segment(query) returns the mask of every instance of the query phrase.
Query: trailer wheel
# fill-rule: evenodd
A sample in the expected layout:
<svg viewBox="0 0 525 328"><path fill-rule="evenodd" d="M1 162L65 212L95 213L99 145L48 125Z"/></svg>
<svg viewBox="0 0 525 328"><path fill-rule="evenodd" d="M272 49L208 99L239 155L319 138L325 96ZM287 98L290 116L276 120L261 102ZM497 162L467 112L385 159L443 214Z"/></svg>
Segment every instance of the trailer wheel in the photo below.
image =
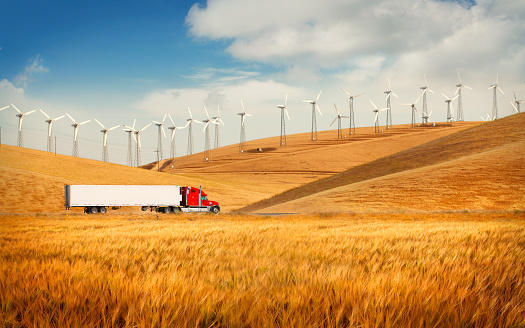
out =
<svg viewBox="0 0 525 328"><path fill-rule="evenodd" d="M218 214L220 212L219 207L215 206L214 205L211 209L211 212L215 214Z"/></svg>
<svg viewBox="0 0 525 328"><path fill-rule="evenodd" d="M167 214L171 212L171 211L170 207L165 207L161 210L163 210L163 213Z"/></svg>
<svg viewBox="0 0 525 328"><path fill-rule="evenodd" d="M100 207L99 209L99 213L104 214L108 211L107 210L106 207Z"/></svg>
<svg viewBox="0 0 525 328"><path fill-rule="evenodd" d="M179 207L175 207L174 206L173 211L175 214L181 213L181 208Z"/></svg>
<svg viewBox="0 0 525 328"><path fill-rule="evenodd" d="M142 206L141 209L143 211L145 211L149 208L146 206Z"/></svg>
<svg viewBox="0 0 525 328"><path fill-rule="evenodd" d="M90 207L89 212L91 214L97 214L98 212L98 208L96 207Z"/></svg>

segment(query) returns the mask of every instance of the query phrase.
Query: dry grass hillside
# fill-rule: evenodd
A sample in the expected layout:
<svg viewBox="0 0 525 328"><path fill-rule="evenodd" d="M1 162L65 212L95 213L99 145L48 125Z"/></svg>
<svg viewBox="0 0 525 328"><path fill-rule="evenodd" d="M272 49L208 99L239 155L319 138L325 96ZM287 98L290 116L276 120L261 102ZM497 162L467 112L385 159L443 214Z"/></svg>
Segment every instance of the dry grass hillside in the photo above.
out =
<svg viewBox="0 0 525 328"><path fill-rule="evenodd" d="M247 153L239 154L237 144L213 150L211 162L204 162L202 153L178 158L176 163L167 161L160 163L163 172L156 172L156 163L148 165L148 170L61 155L4 145L0 149L0 213L57 213L63 211L63 185L68 184L170 184L202 186L212 200L218 201L225 212L237 209L287 190L346 170L352 167L431 141L478 124L474 122L457 122L453 124L441 123L434 127L410 128L406 126L396 126L391 130L378 134L373 133L373 128L360 128L351 138L336 140L337 131L319 131L319 142L309 142L309 134L288 135L288 146L279 148L279 137L247 142ZM256 148L262 148L264 152L257 152Z"/></svg>
<svg viewBox="0 0 525 328"><path fill-rule="evenodd" d="M353 168L343 173L302 186L242 209L242 211L277 212L385 211L402 210L426 211L431 210L504 210L525 208L525 170L522 165L525 161L525 112L477 126Z"/></svg>

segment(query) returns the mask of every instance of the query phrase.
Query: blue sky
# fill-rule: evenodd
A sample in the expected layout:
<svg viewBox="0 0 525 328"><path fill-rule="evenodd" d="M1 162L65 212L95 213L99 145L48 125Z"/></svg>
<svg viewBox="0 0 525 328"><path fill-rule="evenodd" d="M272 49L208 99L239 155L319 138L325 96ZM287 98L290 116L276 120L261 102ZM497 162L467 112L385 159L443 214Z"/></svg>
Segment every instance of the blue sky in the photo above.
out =
<svg viewBox="0 0 525 328"><path fill-rule="evenodd" d="M478 120L492 111L492 94L488 89L499 73L499 83L505 94L498 97L500 116L510 115L514 91L520 100L525 97L525 4L519 1L413 1L271 0L261 1L239 0L180 1L17 1L7 0L0 3L3 18L0 22L0 108L13 102L22 112L41 108L54 118L68 112L78 121L92 119L79 131L80 157L101 159L101 133L95 117L108 127L120 124L131 124L136 117L139 128L170 113L178 126L185 124L190 106L196 119L205 120L204 105L215 115L217 106L221 106L223 121L221 140L223 145L239 142L240 98L253 116L247 123L247 140L279 135L280 117L277 107L287 94L291 121L286 123L288 133L308 132L310 128L310 106L300 100L313 98L323 89L319 104L324 115L318 118L318 130L327 130L335 115L333 103L342 109L347 108L348 98L339 88L344 88L354 94L367 92L355 101L356 125L373 126L370 99L381 107L390 77L393 90L400 97L392 101L394 124L410 123L410 108L401 105L415 100L424 84L423 73L427 76L429 86L436 94L429 94L429 108L433 113L432 121L444 121L447 113L442 93L452 96L460 73L464 83L474 88L464 92L464 107L466 120ZM24 118L24 140L27 147L45 150L47 128L44 117L39 111ZM122 164L126 163L126 134L118 129L109 134L110 161ZM71 154L73 129L66 117L54 125L58 151L64 154ZM17 118L12 107L0 112L3 143L16 144ZM151 127L143 133L143 164L155 160L157 131ZM177 131L177 153L186 155L187 131ZM204 149L204 136L199 125L194 132L196 152ZM169 156L169 139L164 139L164 157Z"/></svg>

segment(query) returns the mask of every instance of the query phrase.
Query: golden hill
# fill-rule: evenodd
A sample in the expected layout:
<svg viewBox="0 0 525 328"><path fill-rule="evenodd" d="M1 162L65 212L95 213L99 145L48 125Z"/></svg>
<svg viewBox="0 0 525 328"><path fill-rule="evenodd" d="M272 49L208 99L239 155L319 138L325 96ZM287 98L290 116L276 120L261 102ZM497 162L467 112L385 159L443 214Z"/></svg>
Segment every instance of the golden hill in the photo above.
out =
<svg viewBox="0 0 525 328"><path fill-rule="evenodd" d="M377 159L454 133L478 124L474 122L457 122L452 124L442 123L434 127L411 128L407 126L396 126L392 129L379 134L373 133L373 128L357 128L357 134L343 140L336 139L337 131L319 131L319 141L311 142L309 133L288 136L287 146L279 148L279 137L251 141L247 143L247 153L239 154L238 145L232 145L213 150L211 162L204 162L202 153L177 158L177 162L165 161L159 163L163 172L156 172L156 163L145 166L148 170L62 155L56 155L46 152L4 145L0 149L0 213L55 213L63 211L63 185L68 184L170 184L202 186L212 200L218 201L225 212L237 209L307 183L336 174ZM264 152L258 152L256 148L262 148Z"/></svg>
<svg viewBox="0 0 525 328"><path fill-rule="evenodd" d="M453 210L508 210L525 208L525 170L522 165L525 161L525 112L477 126L353 168L342 173L302 186L249 206L240 210L250 212L328 212L413 210L418 211Z"/></svg>

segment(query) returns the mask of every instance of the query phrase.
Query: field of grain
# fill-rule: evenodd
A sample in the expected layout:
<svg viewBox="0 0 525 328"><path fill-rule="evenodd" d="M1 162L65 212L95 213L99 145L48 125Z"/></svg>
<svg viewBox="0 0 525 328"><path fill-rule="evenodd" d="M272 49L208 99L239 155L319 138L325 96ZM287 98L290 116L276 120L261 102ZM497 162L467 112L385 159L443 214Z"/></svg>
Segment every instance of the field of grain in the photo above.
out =
<svg viewBox="0 0 525 328"><path fill-rule="evenodd" d="M163 216L147 215L68 216L64 215L0 216L0 325L4 327L348 327L523 327L525 323L525 218L524 212L487 212L481 213L385 214L329 214L287 216L211 215L196 214Z"/></svg>

